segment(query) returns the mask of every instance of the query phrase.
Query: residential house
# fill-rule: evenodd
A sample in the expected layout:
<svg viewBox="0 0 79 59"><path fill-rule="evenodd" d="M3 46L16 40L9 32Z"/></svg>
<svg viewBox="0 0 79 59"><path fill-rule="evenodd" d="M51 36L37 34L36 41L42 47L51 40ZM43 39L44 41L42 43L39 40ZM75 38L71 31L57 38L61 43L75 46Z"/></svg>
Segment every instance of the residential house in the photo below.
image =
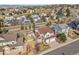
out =
<svg viewBox="0 0 79 59"><path fill-rule="evenodd" d="M64 33L68 35L68 32L69 28L67 24L59 24L55 25L52 29L55 33L55 34L59 34Z"/></svg>
<svg viewBox="0 0 79 59"><path fill-rule="evenodd" d="M28 13L30 14L34 12L34 10L30 9L28 9L27 12Z"/></svg>
<svg viewBox="0 0 79 59"><path fill-rule="evenodd" d="M41 27L41 28L35 30L35 32L36 38L38 43L40 43L44 40L45 41L49 44L52 42L54 42L56 37L55 38L54 33L51 28L50 28L46 26L45 27Z"/></svg>
<svg viewBox="0 0 79 59"><path fill-rule="evenodd" d="M37 23L41 22L41 20L40 16L35 14L36 15L32 15L33 20Z"/></svg>
<svg viewBox="0 0 79 59"><path fill-rule="evenodd" d="M18 38L17 37L17 33L8 33L6 34L0 35L0 47L4 48L5 46L9 45L10 49L14 49L15 48L16 49L18 47L23 46L23 42L22 37ZM0 51L2 52L1 48Z"/></svg>
<svg viewBox="0 0 79 59"><path fill-rule="evenodd" d="M66 34L67 36L70 29L70 27L66 24L60 24L58 25L62 28L62 32Z"/></svg>
<svg viewBox="0 0 79 59"><path fill-rule="evenodd" d="M62 28L59 26L54 26L52 29L55 33L56 34L62 33Z"/></svg>
<svg viewBox="0 0 79 59"><path fill-rule="evenodd" d="M69 27L73 29L76 34L79 34L79 21L77 20L75 21L73 21L68 24Z"/></svg>
<svg viewBox="0 0 79 59"><path fill-rule="evenodd" d="M74 29L78 28L79 24L79 21L73 21L69 23L68 26L72 28L73 29Z"/></svg>
<svg viewBox="0 0 79 59"><path fill-rule="evenodd" d="M4 21L4 25L5 25L9 26L14 25L15 21L15 17L13 16L9 16L11 17L5 17Z"/></svg>
<svg viewBox="0 0 79 59"><path fill-rule="evenodd" d="M22 16L18 17L17 16L17 21L19 25L26 24L30 24L30 20L28 19L26 18L28 17Z"/></svg>

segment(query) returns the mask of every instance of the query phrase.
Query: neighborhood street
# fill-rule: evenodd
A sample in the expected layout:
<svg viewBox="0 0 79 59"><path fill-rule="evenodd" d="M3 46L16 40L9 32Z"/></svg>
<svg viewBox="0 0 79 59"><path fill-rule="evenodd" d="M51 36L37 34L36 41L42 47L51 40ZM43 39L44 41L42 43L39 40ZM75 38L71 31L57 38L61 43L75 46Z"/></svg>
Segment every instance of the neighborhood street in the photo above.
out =
<svg viewBox="0 0 79 59"><path fill-rule="evenodd" d="M74 40L74 41L63 46L54 50L49 51L46 53L43 54L46 55L70 55L79 54L78 51L79 53L79 38L78 40Z"/></svg>

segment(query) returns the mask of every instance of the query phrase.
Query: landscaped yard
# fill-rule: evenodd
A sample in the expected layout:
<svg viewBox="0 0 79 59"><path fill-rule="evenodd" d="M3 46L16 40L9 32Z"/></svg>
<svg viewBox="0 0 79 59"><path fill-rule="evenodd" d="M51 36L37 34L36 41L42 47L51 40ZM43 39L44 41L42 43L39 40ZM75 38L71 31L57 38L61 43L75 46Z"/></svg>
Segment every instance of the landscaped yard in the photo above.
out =
<svg viewBox="0 0 79 59"><path fill-rule="evenodd" d="M79 35L78 35L74 33L74 34L71 35L73 36L69 35L69 36L71 39L75 39L79 38Z"/></svg>

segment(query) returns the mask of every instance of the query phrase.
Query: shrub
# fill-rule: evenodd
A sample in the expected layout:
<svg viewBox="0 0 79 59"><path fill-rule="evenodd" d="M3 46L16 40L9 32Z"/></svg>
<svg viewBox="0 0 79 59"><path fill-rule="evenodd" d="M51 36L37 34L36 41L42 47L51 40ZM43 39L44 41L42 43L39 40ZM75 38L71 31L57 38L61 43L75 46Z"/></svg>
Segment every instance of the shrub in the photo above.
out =
<svg viewBox="0 0 79 59"><path fill-rule="evenodd" d="M70 16L70 10L68 8L66 9L67 15L66 14L67 17Z"/></svg>
<svg viewBox="0 0 79 59"><path fill-rule="evenodd" d="M3 32L0 28L0 34Z"/></svg>
<svg viewBox="0 0 79 59"><path fill-rule="evenodd" d="M63 32L61 35L60 33L57 37L59 41L65 42L67 39L65 34Z"/></svg>
<svg viewBox="0 0 79 59"><path fill-rule="evenodd" d="M3 31L5 33L9 32L7 31L9 30L4 28Z"/></svg>
<svg viewBox="0 0 79 59"><path fill-rule="evenodd" d="M21 25L21 30L24 30L24 26Z"/></svg>

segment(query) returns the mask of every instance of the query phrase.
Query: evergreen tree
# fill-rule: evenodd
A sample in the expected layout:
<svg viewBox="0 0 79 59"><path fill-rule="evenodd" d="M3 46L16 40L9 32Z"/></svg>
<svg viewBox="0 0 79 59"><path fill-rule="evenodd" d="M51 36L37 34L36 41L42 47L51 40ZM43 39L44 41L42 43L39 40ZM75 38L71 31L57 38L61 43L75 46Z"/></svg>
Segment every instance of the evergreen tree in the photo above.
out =
<svg viewBox="0 0 79 59"><path fill-rule="evenodd" d="M70 12L69 8L66 9L67 15L66 14L67 17L70 16Z"/></svg>
<svg viewBox="0 0 79 59"><path fill-rule="evenodd" d="M59 38L57 39L63 42L65 42L67 39L65 34L63 33L61 35L60 33L57 37Z"/></svg>

